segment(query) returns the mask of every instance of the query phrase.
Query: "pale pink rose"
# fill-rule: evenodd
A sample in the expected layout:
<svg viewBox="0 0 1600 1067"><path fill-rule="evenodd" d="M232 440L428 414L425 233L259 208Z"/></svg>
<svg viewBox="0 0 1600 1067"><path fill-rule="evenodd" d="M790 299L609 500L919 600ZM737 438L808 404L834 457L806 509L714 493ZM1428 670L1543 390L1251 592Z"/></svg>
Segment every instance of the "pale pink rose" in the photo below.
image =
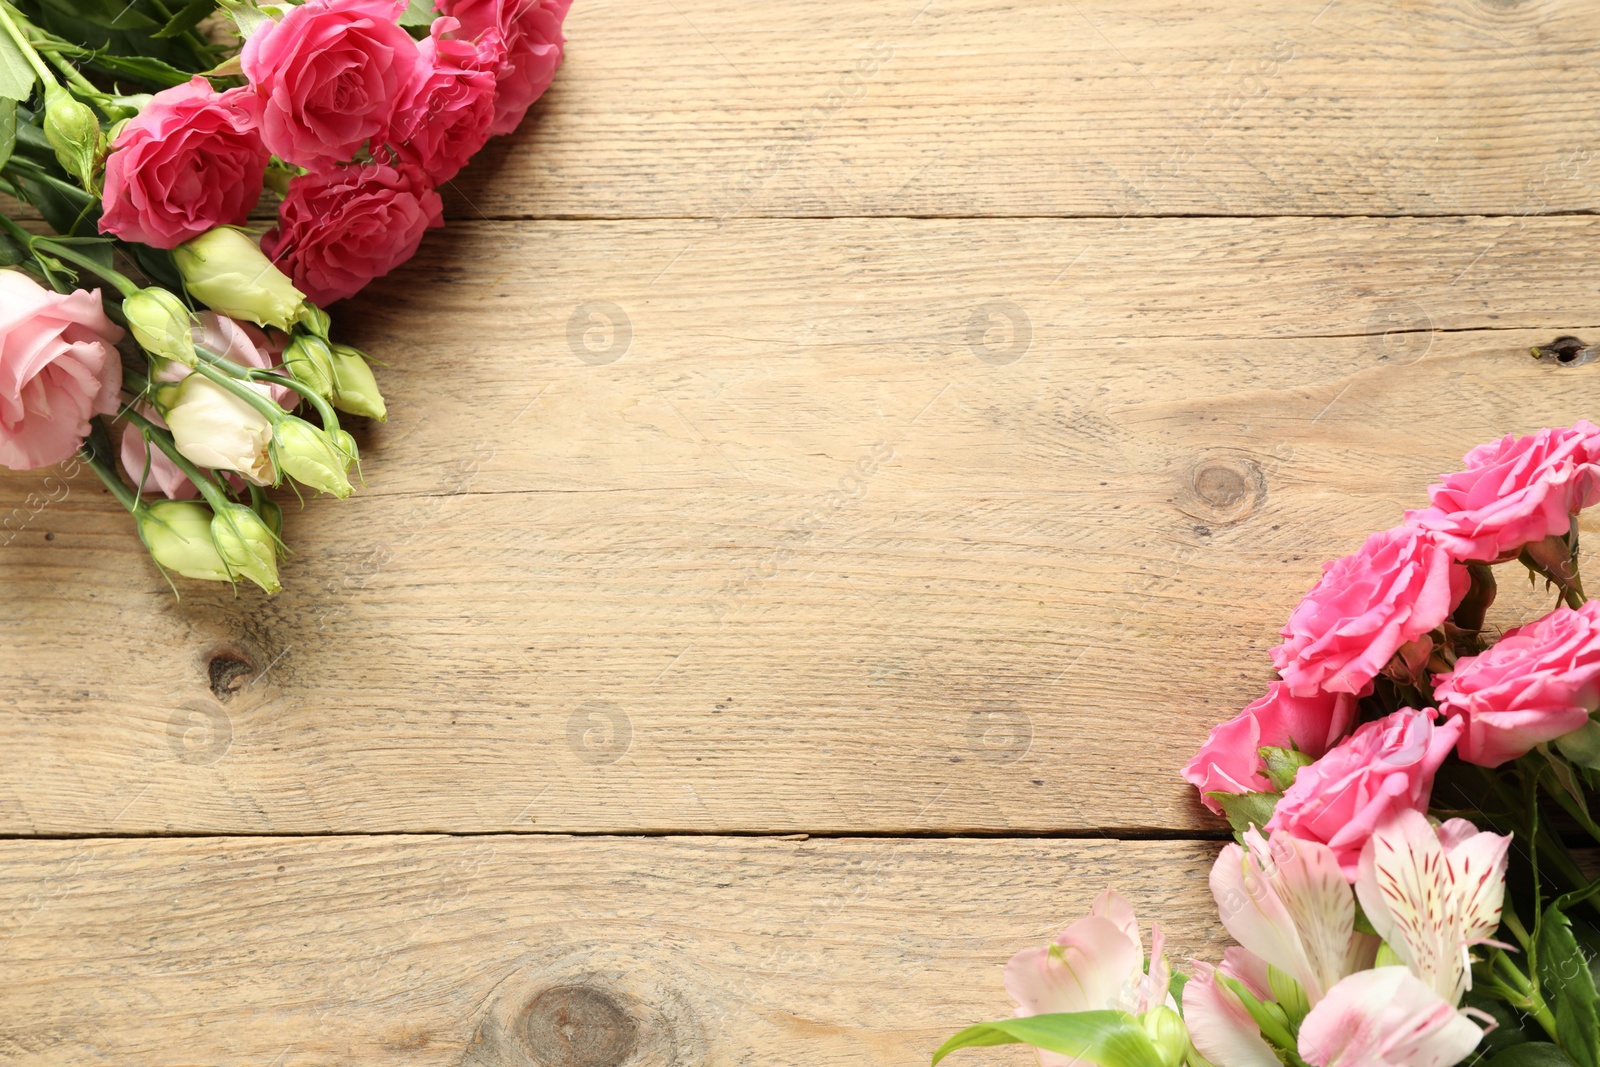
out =
<svg viewBox="0 0 1600 1067"><path fill-rule="evenodd" d="M1320 842L1330 846L1348 882L1356 881L1361 853L1375 829L1403 808L1425 812L1436 772L1454 746L1463 726L1458 718L1434 723L1435 711L1404 708L1380 720L1363 724L1347 739L1311 765L1300 770L1293 785L1285 792L1266 828L1276 834L1280 831L1301 841Z"/></svg>
<svg viewBox="0 0 1600 1067"><path fill-rule="evenodd" d="M1248 706L1233 719L1214 728L1202 748L1183 770L1184 777L1200 791L1202 802L1214 812L1220 812L1220 806L1206 794L1214 792L1236 793L1269 791L1274 787L1262 774L1263 763L1258 750L1263 747L1292 748L1318 758L1347 734L1355 722L1356 698L1351 695L1318 691L1306 697L1294 696L1282 682L1273 682L1264 696Z"/></svg>
<svg viewBox="0 0 1600 1067"><path fill-rule="evenodd" d="M1020 1017L1051 1013L1095 1011L1111 1009L1140 1014L1167 1003L1171 969L1163 954L1164 936L1158 924L1152 928L1152 945L1148 968L1139 929L1130 903L1110 889L1095 900L1090 915L1073 923L1047 946L1019 950L1006 965L1003 978L1005 988L1018 1005L1015 1014ZM1067 1067L1074 1061L1065 1055L1041 1050L1037 1052L1043 1067Z"/></svg>
<svg viewBox="0 0 1600 1067"><path fill-rule="evenodd" d="M1410 971L1454 1007L1471 986L1468 950L1489 941L1501 922L1510 837L1480 831L1470 822L1455 818L1436 828L1423 813L1401 809L1379 826L1361 852L1356 894L1373 927Z"/></svg>
<svg viewBox="0 0 1600 1067"><path fill-rule="evenodd" d="M266 24L248 39L241 54L242 67L260 104L259 132L267 147L282 159L316 171L353 159L366 142L390 128L396 108L413 93L426 71L418 45L396 22L407 0L314 0L290 9L280 22Z"/></svg>
<svg viewBox="0 0 1600 1067"><path fill-rule="evenodd" d="M197 323L191 331L195 343L213 353L245 367L282 372L281 355L284 344L283 335L278 334L275 342L256 326L205 311L197 314ZM149 449L139 429L130 423L123 428L120 445L120 462L130 481L142 492L158 492L172 499L188 499L197 495L198 489L159 448ZM177 383L192 372L185 366L168 360L153 376L157 383ZM300 395L288 386L269 386L271 398L287 411L299 405ZM156 425L165 428L166 424L152 406L140 404L138 411ZM229 472L226 477L236 490L242 490L245 481Z"/></svg>
<svg viewBox="0 0 1600 1067"><path fill-rule="evenodd" d="M1459 659L1450 673L1435 676L1435 697L1442 711L1465 724L1457 751L1466 762L1494 768L1535 748L1581 728L1600 705L1600 601L1589 601L1576 610L1564 606L1529 624L1510 630L1484 653Z"/></svg>
<svg viewBox="0 0 1600 1067"><path fill-rule="evenodd" d="M1574 514L1600 500L1600 428L1582 419L1569 428L1544 429L1535 434L1518 438L1511 435L1475 448L1465 456L1466 470L1445 476L1442 483L1430 487L1431 507L1407 512L1406 523L1428 530L1458 560L1488 561L1514 558L1524 545L1569 532Z"/></svg>
<svg viewBox="0 0 1600 1067"><path fill-rule="evenodd" d="M65 296L46 289L19 271L0 270L0 464L19 471L58 464L75 453L90 430L90 416L117 413L122 377L120 358L115 346L125 332L105 315L99 292L79 290Z"/></svg>
<svg viewBox="0 0 1600 1067"><path fill-rule="evenodd" d="M457 19L441 18L434 21L429 38L420 45L428 73L398 107L391 126L379 139L395 153L397 159L413 163L435 187L449 181L488 140L495 113L496 73L504 51L495 40L482 46L445 36L458 27Z"/></svg>
<svg viewBox="0 0 1600 1067"><path fill-rule="evenodd" d="M496 113L490 134L506 134L516 129L530 106L547 90L562 59L564 40L561 27L572 0L440 0L437 6L440 14L460 20L459 36L499 49L502 59L496 71L498 88L495 105Z"/></svg>
<svg viewBox="0 0 1600 1067"><path fill-rule="evenodd" d="M324 305L355 294L374 278L384 275L411 258L428 228L442 226L442 200L421 174L411 168L374 164L337 169L325 174L309 174L293 179L279 212L278 226L263 237L261 248L315 304Z"/></svg>
<svg viewBox="0 0 1600 1067"><path fill-rule="evenodd" d="M188 83L161 91L122 129L106 162L103 210L99 231L166 250L221 225L242 224L259 199L270 154L256 132L257 97L243 88L216 94L208 81L198 75Z"/></svg>
<svg viewBox="0 0 1600 1067"><path fill-rule="evenodd" d="M1303 1020L1298 1035L1298 1054L1313 1067L1451 1067L1464 1061L1475 1050L1485 1031L1403 967L1389 966L1359 972L1342 980Z"/></svg>
<svg viewBox="0 0 1600 1067"><path fill-rule="evenodd" d="M1371 535L1356 553L1325 564L1323 576L1292 613L1281 634L1285 641L1271 651L1272 661L1290 690L1308 696L1320 690L1360 695L1403 645L1423 636L1444 622L1469 590L1470 578L1465 566L1457 563L1429 536L1416 529L1403 526Z"/></svg>

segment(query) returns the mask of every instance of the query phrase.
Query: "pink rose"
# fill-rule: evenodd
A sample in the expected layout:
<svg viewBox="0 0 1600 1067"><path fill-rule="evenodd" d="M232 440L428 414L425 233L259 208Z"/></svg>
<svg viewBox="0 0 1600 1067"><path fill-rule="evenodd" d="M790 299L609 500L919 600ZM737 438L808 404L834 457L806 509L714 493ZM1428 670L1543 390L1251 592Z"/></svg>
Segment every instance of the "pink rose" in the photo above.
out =
<svg viewBox="0 0 1600 1067"><path fill-rule="evenodd" d="M1282 682L1273 682L1264 696L1248 706L1234 719L1213 729L1205 744L1182 772L1186 780L1198 788L1203 803L1214 812L1220 812L1220 806L1206 794L1213 792L1237 793L1270 791L1273 787L1261 772L1263 764L1258 750L1263 747L1287 748L1291 746L1315 758L1320 757L1348 733L1355 720L1356 697L1319 691L1307 697L1294 696Z"/></svg>
<svg viewBox="0 0 1600 1067"><path fill-rule="evenodd" d="M1324 565L1324 576L1293 611L1281 634L1285 641L1270 652L1275 666L1292 692L1308 696L1319 689L1360 695L1403 645L1427 634L1444 621L1467 593L1471 581L1465 566L1456 563L1432 538L1413 528L1403 526L1371 535L1356 553Z"/></svg>
<svg viewBox="0 0 1600 1067"><path fill-rule="evenodd" d="M1362 849L1376 828L1398 810L1426 811L1435 773L1453 748L1463 728L1459 718L1434 723L1435 711L1404 708L1382 719L1362 725L1347 739L1311 765L1300 770L1293 785L1286 791L1266 829L1272 832L1282 831L1297 839L1323 843L1332 849L1347 880L1355 883Z"/></svg>
<svg viewBox="0 0 1600 1067"><path fill-rule="evenodd" d="M1593 710L1600 708L1600 601L1591 601L1575 610L1563 606L1533 623L1510 630L1486 652L1458 660L1452 673L1435 676L1435 695L1441 710L1465 723L1458 751L1466 762L1493 768L1584 726Z"/></svg>
<svg viewBox="0 0 1600 1067"><path fill-rule="evenodd" d="M71 457L89 432L91 415L114 415L118 409L122 375L120 358L115 346L125 333L105 315L99 293L79 290L65 296L46 289L18 271L0 270L0 464L19 471L53 465Z"/></svg>
<svg viewBox="0 0 1600 1067"><path fill-rule="evenodd" d="M241 57L242 67L260 103L260 134L268 149L286 161L317 171L353 159L366 141L390 128L396 107L413 92L426 72L417 44L396 22L407 0L312 0L290 10L279 23L265 25L246 41Z"/></svg>
<svg viewBox="0 0 1600 1067"><path fill-rule="evenodd" d="M497 40L484 47L445 36L458 27L457 19L441 18L434 21L428 40L420 44L428 72L397 110L391 127L380 139L398 152L398 158L413 163L434 186L452 179L490 137L489 127L495 116L496 81L495 72L504 53Z"/></svg>
<svg viewBox="0 0 1600 1067"><path fill-rule="evenodd" d="M375 164L295 177L280 208L278 226L264 237L261 247L312 301L322 306L356 293L375 277L382 276L412 257L426 229L442 225L442 200L420 173L411 168Z"/></svg>
<svg viewBox="0 0 1600 1067"><path fill-rule="evenodd" d="M1407 512L1406 523L1429 531L1458 560L1490 561L1515 557L1524 545L1569 532L1574 514L1600 500L1600 428L1582 419L1569 428L1544 429L1531 436L1505 438L1476 447L1465 456L1466 470L1445 476L1442 483L1430 487L1431 507Z"/></svg>
<svg viewBox="0 0 1600 1067"><path fill-rule="evenodd" d="M257 98L246 89L215 93L205 78L197 76L188 83L162 91L123 128L106 163L101 232L166 250L218 226L244 223L259 198L270 154L255 131Z"/></svg>
<svg viewBox="0 0 1600 1067"><path fill-rule="evenodd" d="M197 314L198 323L191 331L195 343L240 365L265 370L281 370L281 354L285 340L280 333L273 341L254 324L243 323L206 311ZM159 448L149 449L139 429L130 423L124 427L120 444L120 459L123 470L140 492L159 492L171 499L188 499L197 495L198 489ZM191 372L184 365L168 361L154 377L158 383L179 382ZM286 410L292 410L299 402L299 394L287 386L270 386L271 398ZM138 411L156 425L165 428L166 424L151 405L140 404ZM245 483L236 474L228 473L227 477L236 490L242 490Z"/></svg>
<svg viewBox="0 0 1600 1067"><path fill-rule="evenodd" d="M437 7L441 14L460 20L460 36L479 42L481 48L494 42L502 57L497 72L498 89L490 134L507 134L517 127L528 109L548 88L561 61L564 38L560 29L572 0L441 0Z"/></svg>

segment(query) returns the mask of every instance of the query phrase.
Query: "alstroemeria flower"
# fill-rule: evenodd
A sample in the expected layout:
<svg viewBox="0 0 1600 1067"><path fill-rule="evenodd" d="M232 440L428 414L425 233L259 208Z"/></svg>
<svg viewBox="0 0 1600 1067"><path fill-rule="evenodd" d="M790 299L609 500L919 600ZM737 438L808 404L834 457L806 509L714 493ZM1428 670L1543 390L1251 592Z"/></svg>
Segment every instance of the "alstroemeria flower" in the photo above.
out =
<svg viewBox="0 0 1600 1067"><path fill-rule="evenodd" d="M1299 1055L1314 1067L1453 1067L1472 1053L1483 1036L1483 1030L1404 967L1388 966L1359 972L1340 981L1303 1021L1298 1034Z"/></svg>
<svg viewBox="0 0 1600 1067"><path fill-rule="evenodd" d="M1355 899L1332 849L1321 843L1277 834L1269 842L1253 827L1244 834L1245 848L1233 843L1224 848L1212 870L1210 884L1225 929L1246 950L1301 984L1310 1004L1315 1005L1345 976L1373 962L1378 940L1354 931Z"/></svg>
<svg viewBox="0 0 1600 1067"><path fill-rule="evenodd" d="M1498 928L1502 910L1509 837L1483 832L1465 820L1450 820L1436 830L1422 813L1402 809L1374 833L1362 853L1356 891L1369 920L1395 953L1422 982L1454 1008L1470 985L1470 946L1486 942Z"/></svg>
<svg viewBox="0 0 1600 1067"><path fill-rule="evenodd" d="M1004 987L1017 1003L1016 1016L1118 1009L1137 1015L1168 1003L1171 972L1163 953L1164 936L1158 924L1152 927L1151 959L1146 973L1143 943L1131 904L1109 889L1096 899L1088 916L1073 923L1046 946L1023 949L1013 956L1004 969ZM1065 1055L1039 1050L1039 1060L1044 1067L1067 1067L1075 1061Z"/></svg>
<svg viewBox="0 0 1600 1067"><path fill-rule="evenodd" d="M1183 1016L1195 1048L1211 1063L1228 1067L1282 1067L1281 1062L1236 993L1216 978L1220 975L1240 982L1260 1001L1272 999L1266 962L1236 945L1225 952L1222 964L1217 966L1194 960L1194 973L1183 989Z"/></svg>

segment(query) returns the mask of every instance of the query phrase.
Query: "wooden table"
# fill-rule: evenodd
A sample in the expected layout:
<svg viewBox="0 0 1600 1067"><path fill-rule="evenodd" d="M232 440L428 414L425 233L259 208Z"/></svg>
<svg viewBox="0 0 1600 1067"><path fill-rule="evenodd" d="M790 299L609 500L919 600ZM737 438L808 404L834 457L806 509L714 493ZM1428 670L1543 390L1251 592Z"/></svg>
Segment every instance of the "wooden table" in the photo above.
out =
<svg viewBox="0 0 1600 1067"><path fill-rule="evenodd" d="M1220 949L1204 878L1222 833L1176 774L1208 728L1260 692L1277 626L1326 558L1354 549L1481 439L1596 415L1597 369L1536 362L1528 348L1570 333L1599 340L1600 6L1572 0L837 0L808 4L578 0L559 81L517 135L496 142L448 192L449 228L338 316L348 336L385 360L391 419L362 433L367 488L290 511L282 595L181 583L177 600L97 482L0 475L0 1059L8 1064L469 1065L919 1064L954 1027L1008 1012L998 966L1077 915L1109 883L1170 930L1177 958ZM1025 1064L1026 1052L963 1052L965 1064Z"/></svg>

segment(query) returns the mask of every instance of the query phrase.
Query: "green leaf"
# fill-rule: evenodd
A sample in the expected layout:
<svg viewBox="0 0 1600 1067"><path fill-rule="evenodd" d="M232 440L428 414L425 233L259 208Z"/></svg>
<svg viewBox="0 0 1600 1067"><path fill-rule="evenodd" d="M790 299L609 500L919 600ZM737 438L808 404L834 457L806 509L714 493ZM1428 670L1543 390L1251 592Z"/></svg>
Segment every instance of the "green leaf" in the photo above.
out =
<svg viewBox="0 0 1600 1067"><path fill-rule="evenodd" d="M158 88L166 88L186 84L193 76L158 59L145 56L123 56L97 51L88 61L93 65L112 74L119 74Z"/></svg>
<svg viewBox="0 0 1600 1067"><path fill-rule="evenodd" d="M155 28L159 25L155 20L135 8L135 3L119 0L40 0L47 6L52 7L65 15L106 29L119 30L146 30Z"/></svg>
<svg viewBox="0 0 1600 1067"><path fill-rule="evenodd" d="M21 172L19 167L13 167L9 174L26 201L36 208L55 232L64 235L91 235L95 233L100 214L98 203L90 202L87 206L81 201L82 192L64 182Z"/></svg>
<svg viewBox="0 0 1600 1067"><path fill-rule="evenodd" d="M32 95L36 82L36 74L29 60L11 36L0 26L0 96L15 101L24 101Z"/></svg>
<svg viewBox="0 0 1600 1067"><path fill-rule="evenodd" d="M159 30L153 36L159 38L175 38L187 33L217 9L216 0L192 0L182 8Z"/></svg>
<svg viewBox="0 0 1600 1067"><path fill-rule="evenodd" d="M29 250L7 233L0 231L0 267L18 266L28 261L31 257Z"/></svg>
<svg viewBox="0 0 1600 1067"><path fill-rule="evenodd" d="M429 27L438 15L431 0L410 0L406 10L399 19L399 25L403 27Z"/></svg>
<svg viewBox="0 0 1600 1067"><path fill-rule="evenodd" d="M1556 1045L1546 1042L1525 1042L1513 1046L1495 1055L1487 1061L1486 1067L1574 1067L1573 1061L1566 1056Z"/></svg>
<svg viewBox="0 0 1600 1067"><path fill-rule="evenodd" d="M1274 813L1276 804L1282 797L1282 793L1268 793L1250 792L1239 794L1212 792L1206 795L1217 802L1237 834L1242 834L1253 825L1259 829L1264 828Z"/></svg>
<svg viewBox="0 0 1600 1067"><path fill-rule="evenodd" d="M1541 993L1554 1010L1557 1042L1577 1067L1600 1067L1600 999L1588 962L1579 946L1568 917L1555 905L1546 910L1541 926L1538 943L1538 975Z"/></svg>
<svg viewBox="0 0 1600 1067"><path fill-rule="evenodd" d="M0 167L4 166L9 160L15 148L18 116L17 111L17 100L0 97Z"/></svg>
<svg viewBox="0 0 1600 1067"><path fill-rule="evenodd" d="M1188 976L1180 972L1173 970L1169 982L1169 995L1175 1003L1181 1005L1183 1001L1183 990L1189 980Z"/></svg>
<svg viewBox="0 0 1600 1067"><path fill-rule="evenodd" d="M1286 791L1293 783L1298 770L1302 767L1310 765L1314 761L1309 755L1292 748L1263 747L1257 750L1265 765L1264 774L1280 793Z"/></svg>
<svg viewBox="0 0 1600 1067"><path fill-rule="evenodd" d="M1493 1021L1493 1028L1486 1027L1487 1032L1480 1045L1480 1052L1487 1058L1514 1045L1528 1042L1531 1038L1524 1028L1527 1018L1480 984L1467 992L1463 1006L1488 1015ZM1546 1036L1540 1030L1539 1037Z"/></svg>
<svg viewBox="0 0 1600 1067"><path fill-rule="evenodd" d="M1162 1067L1162 1060L1153 1043L1132 1015L1114 1011L1093 1011L1077 1013L1059 1013L1001 1020L966 1028L944 1043L932 1056L934 1065L956 1049L1021 1043L1073 1057L1103 1067Z"/></svg>

